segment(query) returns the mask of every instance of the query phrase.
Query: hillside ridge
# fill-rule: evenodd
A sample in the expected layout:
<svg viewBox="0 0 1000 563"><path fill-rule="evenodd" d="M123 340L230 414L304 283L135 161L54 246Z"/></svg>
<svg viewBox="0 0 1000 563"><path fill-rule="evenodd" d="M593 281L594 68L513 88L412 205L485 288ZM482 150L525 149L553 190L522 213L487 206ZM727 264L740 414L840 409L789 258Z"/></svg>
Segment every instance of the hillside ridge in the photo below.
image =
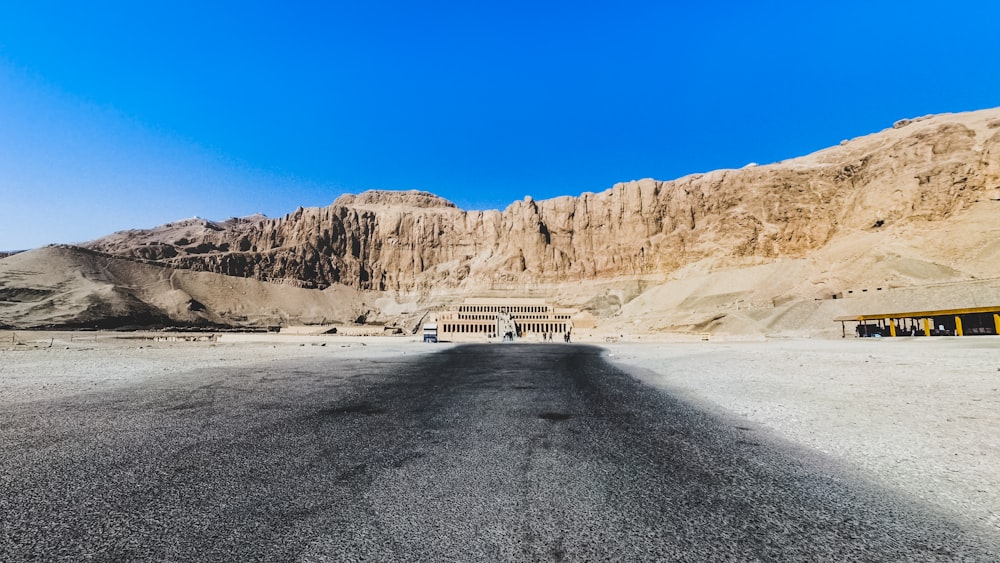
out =
<svg viewBox="0 0 1000 563"><path fill-rule="evenodd" d="M1000 109L958 114L948 114L898 121L895 126L806 156L772 164L689 175L672 181L642 180L619 183L603 192L536 200L529 197L500 210L465 211L430 193L374 191L343 195L326 208L300 208L284 217L188 228L183 235L127 232L94 241L85 246L114 254L155 260L175 267L266 280L287 279L311 288L342 284L365 290L415 292L444 288L469 290L494 287L522 287L575 280L610 279L624 275L666 275L706 259L725 266L804 256L823 247L838 235L924 221L945 220L977 202L1000 199Z"/></svg>
<svg viewBox="0 0 1000 563"><path fill-rule="evenodd" d="M469 296L534 296L593 314L610 333L707 331L739 334L832 333L834 316L888 307L924 309L1000 300L1000 108L972 112L936 115L897 121L894 126L797 158L771 164L693 174L669 181L646 179L619 183L600 193L514 201L503 210L467 211L429 192L379 190L339 196L327 207L300 208L280 218L254 216L217 221L197 218L115 233L83 245L91 258L53 261L50 248L0 258L0 324L7 326L65 325L119 313L173 323L216 323L227 326L362 319L368 322L404 323ZM193 279L190 290L177 291L170 280ZM93 269L93 259L101 263L110 276Z"/></svg>

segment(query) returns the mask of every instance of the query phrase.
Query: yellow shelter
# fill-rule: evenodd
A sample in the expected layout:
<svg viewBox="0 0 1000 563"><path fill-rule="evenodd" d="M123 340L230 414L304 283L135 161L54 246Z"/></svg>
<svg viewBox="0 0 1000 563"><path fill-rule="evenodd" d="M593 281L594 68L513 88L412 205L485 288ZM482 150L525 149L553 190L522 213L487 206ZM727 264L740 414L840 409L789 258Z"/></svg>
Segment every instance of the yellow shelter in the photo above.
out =
<svg viewBox="0 0 1000 563"><path fill-rule="evenodd" d="M835 318L834 322L841 322L843 335L846 338L846 322L856 322L856 332L859 337L941 336L1000 335L1000 306L952 309L848 315Z"/></svg>

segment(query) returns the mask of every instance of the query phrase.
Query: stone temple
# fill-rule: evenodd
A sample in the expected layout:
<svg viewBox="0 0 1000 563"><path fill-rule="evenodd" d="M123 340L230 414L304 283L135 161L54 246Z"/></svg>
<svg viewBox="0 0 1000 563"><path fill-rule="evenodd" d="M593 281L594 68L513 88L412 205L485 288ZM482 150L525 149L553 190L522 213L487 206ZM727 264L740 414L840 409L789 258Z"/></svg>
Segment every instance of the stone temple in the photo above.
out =
<svg viewBox="0 0 1000 563"><path fill-rule="evenodd" d="M467 298L454 310L438 313L436 317L441 338L448 340L474 340L494 338L502 338L506 334L511 333L520 338L542 340L545 335L552 335L553 339L558 339L577 328L594 328L593 318L574 309L557 308L540 298Z"/></svg>

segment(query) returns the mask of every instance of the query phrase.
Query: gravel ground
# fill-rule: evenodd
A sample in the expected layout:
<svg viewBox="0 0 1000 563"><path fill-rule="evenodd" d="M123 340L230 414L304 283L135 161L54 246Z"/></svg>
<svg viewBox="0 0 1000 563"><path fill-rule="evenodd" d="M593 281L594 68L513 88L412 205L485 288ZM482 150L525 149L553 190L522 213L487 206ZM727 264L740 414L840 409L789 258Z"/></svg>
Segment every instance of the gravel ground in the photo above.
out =
<svg viewBox="0 0 1000 563"><path fill-rule="evenodd" d="M714 413L641 383L603 360L603 350L581 345L499 345L427 347L412 343L335 347L331 341L304 341L294 344L245 343L96 348L3 352L0 428L0 560L247 560L358 561L588 560L769 561L858 560L883 561L995 561L1000 555L996 541L929 505L885 489L816 450L807 449L725 413Z"/></svg>
<svg viewBox="0 0 1000 563"><path fill-rule="evenodd" d="M706 343L613 344L606 346L611 360L643 370L632 372L642 380L713 411L748 420L787 439L838 459L877 481L922 502L932 504L1000 537L1000 339L989 337L774 341L751 343Z"/></svg>
<svg viewBox="0 0 1000 563"><path fill-rule="evenodd" d="M82 332L0 332L0 403L50 398L97 390L105 390L159 379L194 370L212 368L248 367L313 357L358 359L391 356L410 356L438 351L445 345L429 346L410 338L317 337L262 334L224 334L215 341L184 341L183 338L209 338L207 334Z"/></svg>

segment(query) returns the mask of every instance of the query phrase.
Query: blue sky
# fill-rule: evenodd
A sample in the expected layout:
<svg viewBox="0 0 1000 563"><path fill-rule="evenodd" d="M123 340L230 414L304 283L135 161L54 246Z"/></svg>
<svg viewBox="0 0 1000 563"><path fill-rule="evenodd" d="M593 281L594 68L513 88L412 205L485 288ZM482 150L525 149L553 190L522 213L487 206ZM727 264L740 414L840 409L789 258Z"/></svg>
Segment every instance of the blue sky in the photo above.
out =
<svg viewBox="0 0 1000 563"><path fill-rule="evenodd" d="M88 240L120 229L149 227L194 215L216 219L262 212L274 218L302 206L326 206L341 193L375 189L427 189L470 209L500 208L529 194L537 199L605 190L616 182L648 177L669 180L691 173L791 158L890 126L897 118L1000 106L1000 62L995 31L1000 2L639 2L622 0L614 2L174 2L6 2L0 5L0 250Z"/></svg>

